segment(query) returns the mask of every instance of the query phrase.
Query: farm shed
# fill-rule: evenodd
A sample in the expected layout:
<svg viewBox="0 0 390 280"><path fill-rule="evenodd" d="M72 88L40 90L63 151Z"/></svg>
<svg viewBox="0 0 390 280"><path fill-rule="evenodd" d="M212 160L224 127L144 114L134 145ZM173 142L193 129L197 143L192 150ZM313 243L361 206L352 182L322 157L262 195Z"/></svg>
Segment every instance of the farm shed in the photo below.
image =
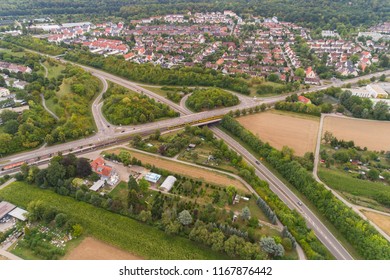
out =
<svg viewBox="0 0 390 280"><path fill-rule="evenodd" d="M173 186L177 179L173 176L168 176L165 180L160 187L161 188L169 192Z"/></svg>
<svg viewBox="0 0 390 280"><path fill-rule="evenodd" d="M104 185L105 181L103 180L98 180L98 181L94 183L92 187L88 188L90 189L88 190L97 191Z"/></svg>
<svg viewBox="0 0 390 280"><path fill-rule="evenodd" d="M12 204L5 201L1 201L3 202L0 202L0 219L2 219L4 217L10 212L14 209L16 208L16 206Z"/></svg>
<svg viewBox="0 0 390 280"><path fill-rule="evenodd" d="M17 219L22 221L26 221L27 217L26 217L28 213L28 211L22 209L17 207L18 208L16 208L10 212L9 211L8 215L13 217Z"/></svg>

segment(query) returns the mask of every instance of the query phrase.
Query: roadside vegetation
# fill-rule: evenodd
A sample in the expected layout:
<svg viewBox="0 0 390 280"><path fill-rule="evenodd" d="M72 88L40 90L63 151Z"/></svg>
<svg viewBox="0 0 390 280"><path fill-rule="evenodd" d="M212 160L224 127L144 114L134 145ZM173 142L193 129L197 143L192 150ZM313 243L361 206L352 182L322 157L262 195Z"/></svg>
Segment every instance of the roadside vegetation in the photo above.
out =
<svg viewBox="0 0 390 280"><path fill-rule="evenodd" d="M158 94L178 104L179 104L182 98L186 95L190 93L194 90L193 88L183 87L163 86L161 87L149 86L142 86L142 87Z"/></svg>
<svg viewBox="0 0 390 280"><path fill-rule="evenodd" d="M115 84L110 83L109 89L103 94L104 102L102 110L106 119L111 123L117 125L122 125L139 124L156 121L165 118L172 118L180 115L168 106L148 97L145 95L137 93Z"/></svg>
<svg viewBox="0 0 390 280"><path fill-rule="evenodd" d="M320 184L315 181L311 174L296 161L292 160L279 151L264 143L250 132L246 130L236 121L231 116L226 116L222 122L222 126L247 144L263 158L273 167L289 182L310 200L318 209L343 235L364 259L386 259L390 258L390 244L376 230L340 201L336 198ZM283 217L278 215L279 219L283 222ZM340 220L340 216L345 217Z"/></svg>
<svg viewBox="0 0 390 280"><path fill-rule="evenodd" d="M207 110L210 110L222 107L230 107L239 104L239 100L237 96L231 93L222 90L217 88L210 88L208 89L195 89L193 93L189 97L186 103L188 107L196 112Z"/></svg>
<svg viewBox="0 0 390 280"><path fill-rule="evenodd" d="M389 188L390 182L390 153L369 151L365 148L355 146L353 141L340 141L329 132L325 132L324 138L325 142L320 152L321 160L319 174L320 178L329 186L339 191L354 203L366 205L369 200L374 200L370 205L375 208L379 205L386 208L390 208L390 192Z"/></svg>
<svg viewBox="0 0 390 280"><path fill-rule="evenodd" d="M253 187L260 197L256 202L263 212L272 223L276 222L276 214L279 219L287 228L285 236L289 235L294 238L295 242L299 242L309 259L332 259L331 255L315 236L313 231L307 228L304 220L296 211L292 211L270 190L265 182L260 180L255 174L254 169L246 164L239 155L233 151L221 140L214 139L212 131L206 128L186 127L184 131L179 132L176 134L170 134L161 136L157 133L158 138L164 143L162 144L155 140L156 136L152 136L145 141L140 138L133 144L142 143L145 148L147 143L153 143L154 148L160 145L169 145L169 140L173 144L184 139L190 140L190 142L185 142L181 147L187 147L189 143L195 142L198 136L201 141L193 148L187 149L183 148L182 156L180 158L213 168L221 169L238 174L240 176ZM177 149L174 154L181 150Z"/></svg>
<svg viewBox="0 0 390 280"><path fill-rule="evenodd" d="M379 120L390 120L389 105L384 101L380 101L375 104L368 98L363 98L356 96L352 96L352 93L348 90L344 90L340 88L331 87L325 90L318 91L301 95L310 100L310 103L303 103L298 101L298 96L295 94L287 97L285 101L277 102L275 105L275 109L280 110L290 111L317 116L319 116L323 113L330 113L335 112L340 113L357 118ZM330 99L334 100L333 102L329 102Z"/></svg>

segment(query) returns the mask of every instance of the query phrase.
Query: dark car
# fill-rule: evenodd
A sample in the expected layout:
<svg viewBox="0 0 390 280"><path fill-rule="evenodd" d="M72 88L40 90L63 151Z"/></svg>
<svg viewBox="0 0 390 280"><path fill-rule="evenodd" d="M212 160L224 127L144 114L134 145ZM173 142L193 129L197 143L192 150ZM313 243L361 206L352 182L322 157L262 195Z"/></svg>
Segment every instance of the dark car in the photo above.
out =
<svg viewBox="0 0 390 280"><path fill-rule="evenodd" d="M256 164L260 165L260 163L257 159L255 162Z"/></svg>

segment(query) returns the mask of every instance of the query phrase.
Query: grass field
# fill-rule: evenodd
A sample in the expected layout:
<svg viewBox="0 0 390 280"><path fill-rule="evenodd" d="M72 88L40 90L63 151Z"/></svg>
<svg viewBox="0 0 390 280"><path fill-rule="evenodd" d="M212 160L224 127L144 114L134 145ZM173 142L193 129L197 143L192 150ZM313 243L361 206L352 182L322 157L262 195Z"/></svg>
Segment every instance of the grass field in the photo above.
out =
<svg viewBox="0 0 390 280"><path fill-rule="evenodd" d="M144 88L155 93L159 94L159 95L164 97L167 98L167 92L169 91L162 90L161 87L147 86L141 86ZM173 85L172 88L174 88ZM178 86L177 88L179 88Z"/></svg>
<svg viewBox="0 0 390 280"><path fill-rule="evenodd" d="M267 111L267 112L245 116L237 119L243 126L261 139L277 149L281 150L283 146L287 146L291 148L295 151L295 155L302 156L307 152L314 152L316 144L316 140L319 127L319 118L313 117L302 116L299 114L291 114L279 113L279 111Z"/></svg>
<svg viewBox="0 0 390 280"><path fill-rule="evenodd" d="M53 78L57 78L61 73L61 71L65 69L65 66L61 64L57 63L55 63L52 67L46 60L43 64L48 70L48 77L49 79Z"/></svg>
<svg viewBox="0 0 390 280"><path fill-rule="evenodd" d="M380 228L389 235L390 235L390 216L385 215L377 213L370 211L362 211L362 212L367 218L373 222Z"/></svg>
<svg viewBox="0 0 390 280"><path fill-rule="evenodd" d="M361 201L353 196L360 197L364 197L373 200L377 196L382 194L390 197L390 188L382 183L365 180L354 178L342 171L320 167L318 173L320 179L330 187L338 191L347 196L348 199L353 200L354 203L360 204L364 203L363 206L370 206L376 208L377 204L373 201L373 205L365 205L370 201ZM348 197L348 194L353 195Z"/></svg>
<svg viewBox="0 0 390 280"><path fill-rule="evenodd" d="M16 182L5 188L0 191L0 197L8 201L21 207L26 208L29 202L36 200L42 200L46 205L50 205L81 223L85 229L86 234L90 235L97 239L146 259L225 259L226 256L214 252L198 244L181 237L168 236L163 232L153 227L141 223L126 217L98 208L86 203L77 201L72 198L59 195L49 190L44 190L27 184L22 182Z"/></svg>
<svg viewBox="0 0 390 280"><path fill-rule="evenodd" d="M199 167L186 165L186 164L166 159L160 157L142 153L138 152L134 150L131 150L125 149L130 152L131 156L141 160L143 164L149 164L154 165L159 168L165 169L188 177L218 185L225 186L233 185L239 190L243 191L247 193L247 189L242 182L230 176L201 168ZM119 153L120 149L113 150L107 150L107 152L112 153Z"/></svg>
<svg viewBox="0 0 390 280"><path fill-rule="evenodd" d="M340 140L348 141L353 140L356 146L365 147L369 150L380 151L390 151L390 143L389 139L390 131L390 122L355 119L343 118L337 117L327 116L324 120L323 134L327 131L333 132L331 133Z"/></svg>

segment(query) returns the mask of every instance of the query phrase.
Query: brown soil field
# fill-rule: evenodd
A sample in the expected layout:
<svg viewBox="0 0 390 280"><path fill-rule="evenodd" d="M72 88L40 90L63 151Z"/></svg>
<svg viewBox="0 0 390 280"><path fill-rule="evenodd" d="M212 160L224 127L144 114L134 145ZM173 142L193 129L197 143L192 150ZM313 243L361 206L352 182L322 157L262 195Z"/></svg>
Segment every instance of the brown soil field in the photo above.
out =
<svg viewBox="0 0 390 280"><path fill-rule="evenodd" d="M381 150L390 151L390 142L389 138L390 134L390 122L380 121L376 121L357 119L342 118L338 117L327 116L324 120L323 134L327 131L333 132L331 133L340 140L348 141L353 140L357 146L366 147L370 150L381 151Z"/></svg>
<svg viewBox="0 0 390 280"><path fill-rule="evenodd" d="M225 186L232 185L238 189L243 191L247 193L248 191L246 187L241 182L234 178L230 178L226 175L220 174L219 173L204 169L195 166L191 166L181 163L170 160L164 159L160 157L144 154L133 150L129 150L132 157L135 157L140 160L145 164L149 163L150 164L163 169L187 176L195 179L199 179L213 184ZM119 150L110 150L107 152L115 152L119 153Z"/></svg>
<svg viewBox="0 0 390 280"><path fill-rule="evenodd" d="M319 127L319 119L290 113L286 114L278 111L269 111L267 112L250 115L238 118L239 123L256 135L263 141L268 143L275 148L281 150L285 146L292 148L295 152L294 154L298 156L302 156L307 152L314 152L316 144L316 140Z"/></svg>
<svg viewBox="0 0 390 280"><path fill-rule="evenodd" d="M390 216L384 215L377 213L369 211L363 211L363 213L367 218L373 222L380 228L389 235L390 235Z"/></svg>
<svg viewBox="0 0 390 280"><path fill-rule="evenodd" d="M67 260L141 260L143 259L130 253L107 244L103 242L90 237L87 237L75 248L64 258Z"/></svg>

